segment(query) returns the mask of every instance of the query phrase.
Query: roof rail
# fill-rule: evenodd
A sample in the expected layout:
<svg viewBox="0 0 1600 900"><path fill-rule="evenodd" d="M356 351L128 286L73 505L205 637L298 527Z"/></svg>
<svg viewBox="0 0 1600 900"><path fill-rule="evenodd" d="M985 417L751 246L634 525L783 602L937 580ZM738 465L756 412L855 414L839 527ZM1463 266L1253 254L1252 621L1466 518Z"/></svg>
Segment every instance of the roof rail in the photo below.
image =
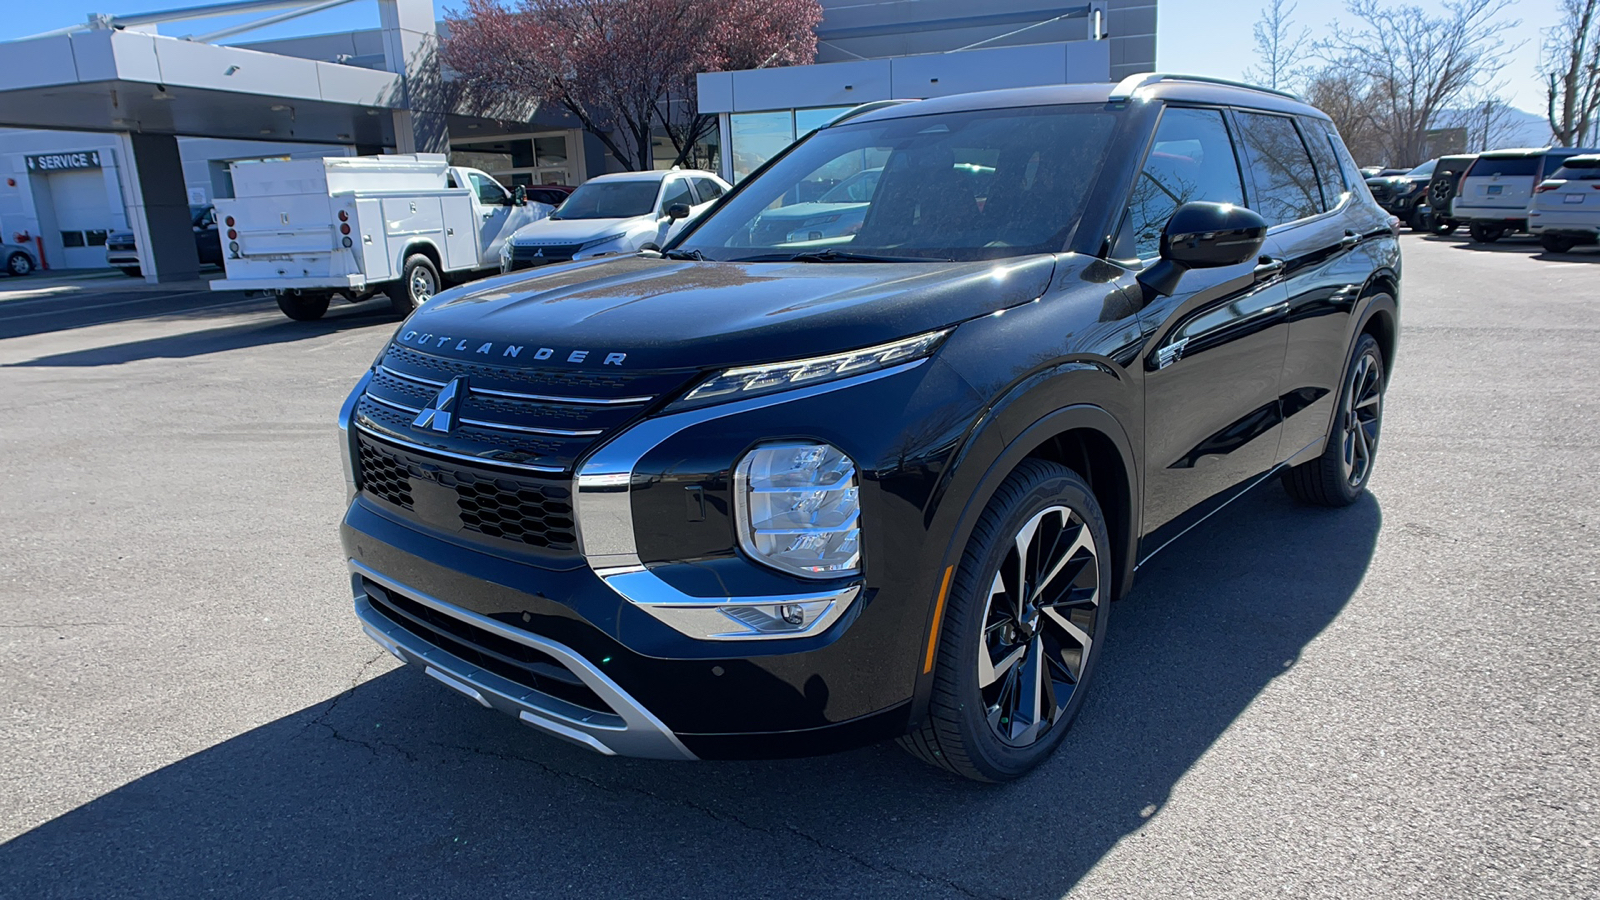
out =
<svg viewBox="0 0 1600 900"><path fill-rule="evenodd" d="M918 102L911 99L886 99L888 100L871 101L851 108L825 124L821 128L831 127L856 117L882 109L907 103Z"/></svg>
<svg viewBox="0 0 1600 900"><path fill-rule="evenodd" d="M1123 101L1131 98L1134 93L1145 87L1168 81L1185 82L1220 85L1245 89L1280 96L1299 101L1300 97L1293 93L1232 80L1206 76L1166 73L1141 73L1127 76L1114 88L1109 98L1112 101Z"/></svg>

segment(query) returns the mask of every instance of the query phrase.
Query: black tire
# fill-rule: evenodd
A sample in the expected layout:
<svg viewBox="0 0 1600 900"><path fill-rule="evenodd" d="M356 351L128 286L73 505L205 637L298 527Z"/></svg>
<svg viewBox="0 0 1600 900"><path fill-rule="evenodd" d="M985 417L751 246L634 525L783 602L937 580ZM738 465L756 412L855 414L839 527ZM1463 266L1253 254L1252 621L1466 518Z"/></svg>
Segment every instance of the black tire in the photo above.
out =
<svg viewBox="0 0 1600 900"><path fill-rule="evenodd" d="M930 706L922 726L898 741L908 752L930 764L977 781L1004 782L1024 775L1054 752L1077 713L1104 640L1110 603L1112 551L1104 515L1088 484L1078 474L1059 464L1032 459L1021 462L996 492L974 528L950 586L942 618ZM1015 545L1026 535L1036 578L1047 568L1052 575L1030 582ZM1031 597L1018 617L1008 597ZM1032 696L1041 697L1038 712L1021 710ZM1020 583L1019 589L997 593L991 588ZM1009 648L996 666L993 647ZM1007 583L1001 568L1014 573ZM1001 737L1002 727L1016 740Z"/></svg>
<svg viewBox="0 0 1600 900"><path fill-rule="evenodd" d="M140 267L136 266L125 266L123 267L119 267L124 274L130 277L142 277L142 271Z"/></svg>
<svg viewBox="0 0 1600 900"><path fill-rule="evenodd" d="M1331 507L1349 506L1364 492L1370 479L1381 434L1383 399L1387 384L1382 354L1375 337L1364 333L1357 343L1344 377L1334 426L1321 457L1284 471L1281 482L1294 499L1310 504ZM1361 431L1359 437L1351 424L1353 418Z"/></svg>
<svg viewBox="0 0 1600 900"><path fill-rule="evenodd" d="M1540 242L1546 251L1554 253L1565 253L1570 251L1576 246L1577 242L1574 238L1560 235L1547 234L1539 236Z"/></svg>
<svg viewBox="0 0 1600 900"><path fill-rule="evenodd" d="M1428 218L1423 208L1419 206L1413 209L1408 218L1407 225L1411 230L1419 232L1429 230L1429 225Z"/></svg>
<svg viewBox="0 0 1600 900"><path fill-rule="evenodd" d="M437 269L429 258L422 254L412 254L405 259L401 280L385 289L396 314L404 318L442 289L442 281Z"/></svg>
<svg viewBox="0 0 1600 900"><path fill-rule="evenodd" d="M13 251L6 260L6 272L13 276L25 276L31 274L35 268L32 258L26 253L19 251Z"/></svg>
<svg viewBox="0 0 1600 900"><path fill-rule="evenodd" d="M1438 220L1436 219L1433 226L1433 233L1442 236L1447 236L1452 234L1458 229L1458 223L1452 220Z"/></svg>
<svg viewBox="0 0 1600 900"><path fill-rule="evenodd" d="M1499 240L1506 232L1503 226L1474 223L1469 225L1469 232L1473 241L1485 243L1492 243Z"/></svg>
<svg viewBox="0 0 1600 900"><path fill-rule="evenodd" d="M326 293L309 293L297 295L285 293L277 296L277 302L280 309L286 316L297 321L314 321L323 317L328 309L331 301L331 296Z"/></svg>

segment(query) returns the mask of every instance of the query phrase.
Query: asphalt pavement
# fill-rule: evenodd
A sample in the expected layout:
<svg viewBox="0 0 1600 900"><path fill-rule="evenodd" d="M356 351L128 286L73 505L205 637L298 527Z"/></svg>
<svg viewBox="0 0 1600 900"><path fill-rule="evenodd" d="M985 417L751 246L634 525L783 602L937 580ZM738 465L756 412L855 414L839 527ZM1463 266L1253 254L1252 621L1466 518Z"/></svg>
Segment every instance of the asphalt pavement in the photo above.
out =
<svg viewBox="0 0 1600 900"><path fill-rule="evenodd" d="M1061 897L1573 898L1600 896L1600 357L1600 252L1550 255L1525 240L1486 246L1408 234L1399 359L1370 497L1343 511L1297 507L1273 484L1248 496L1148 564L1132 597L1112 608L1109 638L1089 700L1056 757L1027 779L1001 787L965 783L919 764L890 745L811 760L690 764L601 758L480 708L384 655L355 625L335 528L345 503L333 419L341 400L396 326L382 303L337 307L320 323L291 323L266 299L172 291L22 295L0 282L0 897Z"/></svg>

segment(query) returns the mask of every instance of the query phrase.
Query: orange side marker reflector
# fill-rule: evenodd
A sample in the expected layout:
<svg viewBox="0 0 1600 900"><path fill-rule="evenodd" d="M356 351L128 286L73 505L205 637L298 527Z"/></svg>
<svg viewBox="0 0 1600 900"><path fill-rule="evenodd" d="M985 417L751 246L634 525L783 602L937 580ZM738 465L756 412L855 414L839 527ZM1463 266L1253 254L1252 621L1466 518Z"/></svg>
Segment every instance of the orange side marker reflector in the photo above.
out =
<svg viewBox="0 0 1600 900"><path fill-rule="evenodd" d="M945 571L935 607L927 648L924 670L924 674L930 673L933 667L944 607L953 571L953 566L949 566Z"/></svg>

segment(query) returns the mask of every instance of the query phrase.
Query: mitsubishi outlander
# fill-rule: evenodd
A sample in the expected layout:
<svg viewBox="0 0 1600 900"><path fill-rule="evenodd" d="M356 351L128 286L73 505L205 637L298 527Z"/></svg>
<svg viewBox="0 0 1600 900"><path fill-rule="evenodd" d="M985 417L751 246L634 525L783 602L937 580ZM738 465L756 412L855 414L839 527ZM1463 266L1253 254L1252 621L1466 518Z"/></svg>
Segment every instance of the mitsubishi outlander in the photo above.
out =
<svg viewBox="0 0 1600 900"><path fill-rule="evenodd" d="M359 621L372 640L466 698L599 753L673 759L801 756L896 738L915 756L969 778L997 782L1019 777L1052 753L1082 704L1106 641L1108 615L1150 557L1250 488L1275 479L1303 503L1337 507L1357 500L1372 476L1396 345L1401 264L1395 225L1372 198L1328 117L1288 94L1187 76L1138 75L1122 82L1008 90L860 107L802 138L736 187L661 249L512 273L445 291L408 317L350 395L341 414L350 503L341 529ZM876 181L849 229L769 229L773 211L814 199L865 171Z"/></svg>

